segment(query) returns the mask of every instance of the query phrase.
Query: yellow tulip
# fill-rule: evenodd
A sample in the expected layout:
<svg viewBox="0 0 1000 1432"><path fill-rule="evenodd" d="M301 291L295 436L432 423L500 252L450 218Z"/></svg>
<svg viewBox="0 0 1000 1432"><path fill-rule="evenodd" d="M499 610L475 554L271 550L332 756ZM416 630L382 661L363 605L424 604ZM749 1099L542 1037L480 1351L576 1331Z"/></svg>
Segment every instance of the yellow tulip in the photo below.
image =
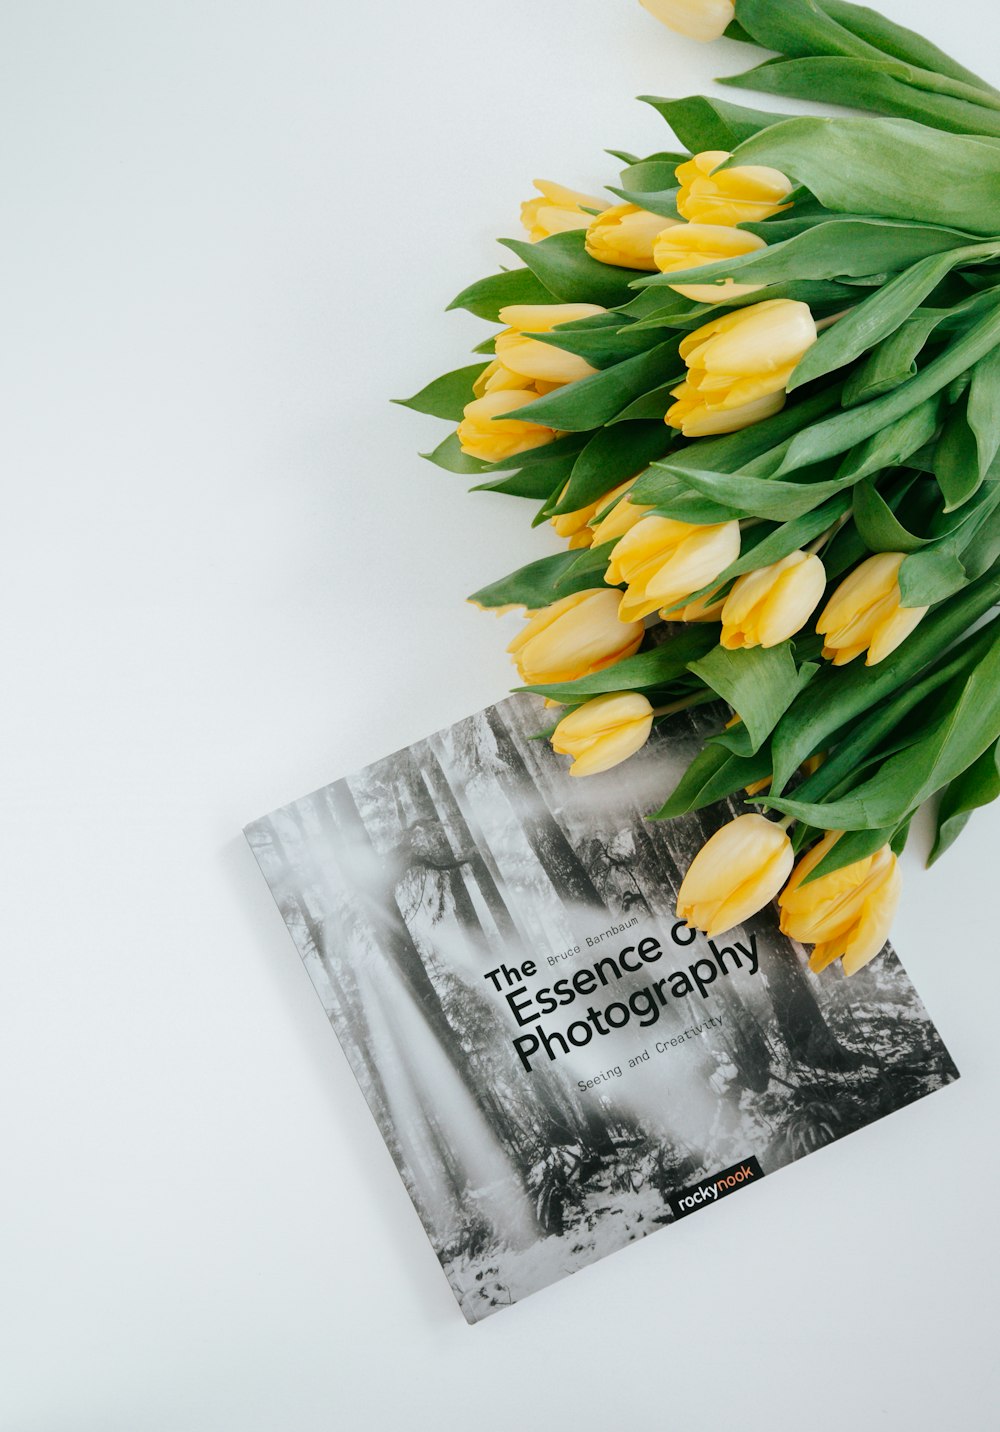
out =
<svg viewBox="0 0 1000 1432"><path fill-rule="evenodd" d="M727 649L775 646L788 639L804 626L821 599L826 586L826 572L819 556L798 550L778 561L738 578L723 606L721 616L723 627L720 643Z"/></svg>
<svg viewBox="0 0 1000 1432"><path fill-rule="evenodd" d="M688 377L673 393L676 401L667 412L665 421L689 437L733 432L780 411L785 402L787 380L817 337L816 325L808 305L799 301L776 299L754 304L706 323L682 340L679 351L688 368Z"/></svg>
<svg viewBox="0 0 1000 1432"><path fill-rule="evenodd" d="M485 462L499 462L548 443L556 437L556 430L547 427L504 416L533 401L539 395L533 391L501 391L489 391L465 406L463 419L457 430L461 451Z"/></svg>
<svg viewBox="0 0 1000 1432"><path fill-rule="evenodd" d="M630 478L600 500L592 523L593 545L598 546L612 540L616 541L640 521L643 516L651 510L651 506L633 503L625 494L635 482L635 478Z"/></svg>
<svg viewBox="0 0 1000 1432"><path fill-rule="evenodd" d="M900 602L900 570L904 555L901 551L881 551L861 563L840 585L819 615L817 631L822 637L822 655L833 658L834 666L844 666L866 651L865 666L875 666L902 644L927 613L927 607L903 607Z"/></svg>
<svg viewBox="0 0 1000 1432"><path fill-rule="evenodd" d="M545 685L570 681L600 670L635 652L643 639L644 629L642 622L621 622L618 617L618 593L606 588L587 590L570 595L533 614L523 630L507 648L524 683Z"/></svg>
<svg viewBox="0 0 1000 1432"><path fill-rule="evenodd" d="M892 552L877 554L862 562L837 588L817 621L817 630L824 638L823 657L832 658L834 666L845 665L867 650L866 666L876 665L896 649L915 628L926 613L927 607L902 607L897 575L905 554Z"/></svg>
<svg viewBox="0 0 1000 1432"><path fill-rule="evenodd" d="M574 757L568 773L573 776L585 776L605 771L625 760L641 748L647 741L653 723L653 709L647 698L636 691L603 695L592 699L568 714L558 724L551 738L552 747L557 753Z"/></svg>
<svg viewBox="0 0 1000 1432"><path fill-rule="evenodd" d="M724 171L718 168L732 157L728 151L704 151L678 166L675 172L680 188L676 207L683 218L694 224L734 226L741 223L759 222L792 206L782 202L793 189L792 182L778 170L763 166L738 166Z"/></svg>
<svg viewBox="0 0 1000 1432"><path fill-rule="evenodd" d="M495 338L496 357L508 371L534 381L563 384L591 375L597 371L580 356L537 340L532 334L550 332L559 325L604 313L606 309L597 304L565 304L511 305L499 310L500 321L508 326Z"/></svg>
<svg viewBox="0 0 1000 1432"><path fill-rule="evenodd" d="M790 840L781 826L758 814L746 814L735 819L716 832L698 853L688 870L678 894L677 913L690 927L702 930L710 937L723 932L748 919L776 896L792 870L794 859Z"/></svg>
<svg viewBox="0 0 1000 1432"><path fill-rule="evenodd" d="M851 975L868 963L884 946L901 894L901 878L896 857L887 845L874 854L806 884L802 883L838 840L842 832L830 832L800 860L779 902L782 932L794 940L816 945L808 964L816 973L841 956L845 974Z"/></svg>
<svg viewBox="0 0 1000 1432"><path fill-rule="evenodd" d="M660 234L654 246L653 257L657 268L664 273L678 272L742 256L766 247L764 240L747 231L715 224L677 224ZM702 284L690 283L669 285L674 291L699 303L727 302L757 291L764 285L739 283L728 277L723 281Z"/></svg>
<svg viewBox="0 0 1000 1432"><path fill-rule="evenodd" d="M585 244L588 254L603 263L632 269L655 271L657 266L653 257L654 245L659 235L678 221L648 212L633 204L623 203L610 208L591 220L587 230Z"/></svg>
<svg viewBox="0 0 1000 1432"><path fill-rule="evenodd" d="M733 0L640 0L641 4L657 19L676 32L699 41L711 41L721 37L734 19L735 11Z"/></svg>
<svg viewBox="0 0 1000 1432"><path fill-rule="evenodd" d="M603 497L579 509L552 517L551 524L558 536L569 539L570 548L589 548L593 541L593 531L589 524L599 508L606 501ZM565 486L559 498L565 495Z"/></svg>
<svg viewBox="0 0 1000 1432"><path fill-rule="evenodd" d="M593 215L584 210L603 210L609 207L609 201L566 188L551 181L535 179L532 183L541 195L521 204L521 219L533 243L554 234L588 227Z"/></svg>
<svg viewBox="0 0 1000 1432"><path fill-rule="evenodd" d="M709 585L739 556L740 530L738 521L712 525L693 525L650 514L644 517L619 540L612 551L605 579L611 585L627 584L627 590L621 598L619 614L623 621L640 619L662 607L667 608Z"/></svg>
<svg viewBox="0 0 1000 1432"><path fill-rule="evenodd" d="M525 392L532 397L542 396L562 385L559 383L528 379L506 367L500 360L494 358L473 383L473 391L476 398L481 398L487 393L512 391Z"/></svg>

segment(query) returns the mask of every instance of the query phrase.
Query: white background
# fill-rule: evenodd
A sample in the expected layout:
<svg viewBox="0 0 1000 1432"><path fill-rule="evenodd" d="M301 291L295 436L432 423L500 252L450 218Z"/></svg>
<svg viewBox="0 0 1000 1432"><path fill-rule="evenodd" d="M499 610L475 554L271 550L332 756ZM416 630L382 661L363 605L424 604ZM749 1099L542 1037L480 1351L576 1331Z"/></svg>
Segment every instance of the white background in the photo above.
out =
<svg viewBox="0 0 1000 1432"><path fill-rule="evenodd" d="M615 179L603 146L653 151L667 131L635 93L692 93L752 62L751 51L674 39L631 0L510 0L502 7L439 0L359 5L310 0L7 0L0 17L3 471L0 887L2 891L0 1426L3 1432L316 1432L320 1429L695 1429L987 1429L995 1393L997 1020L996 851L1000 811L979 814L961 845L928 875L911 852L895 941L965 1076L959 1084L475 1328L466 1327L240 834L243 822L500 697L511 681L503 646L516 626L463 605L465 593L556 545L550 531L527 531L527 503L479 494L418 458L446 429L387 403L467 358L486 328L444 303L503 259L492 236L517 233L517 205L537 173L589 189ZM884 9L923 28L967 63L996 66L1000 24L995 6L887 1Z"/></svg>

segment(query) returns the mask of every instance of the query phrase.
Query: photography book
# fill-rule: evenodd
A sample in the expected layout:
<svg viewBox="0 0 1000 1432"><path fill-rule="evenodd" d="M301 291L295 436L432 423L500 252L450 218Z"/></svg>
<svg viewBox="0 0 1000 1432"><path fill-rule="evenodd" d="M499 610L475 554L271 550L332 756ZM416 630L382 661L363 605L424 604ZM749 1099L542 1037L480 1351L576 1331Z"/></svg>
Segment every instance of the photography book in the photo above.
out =
<svg viewBox="0 0 1000 1432"><path fill-rule="evenodd" d="M959 1073L891 947L848 982L837 964L815 977L770 910L713 940L692 932L674 914L678 886L696 850L733 813L725 803L670 822L651 821L716 717L691 710L657 726L644 750L614 771L579 780L538 734L552 719L537 697L503 701L248 825L247 837L466 1319L472 1323L646 1235L747 1188L792 1162L955 1080Z"/></svg>

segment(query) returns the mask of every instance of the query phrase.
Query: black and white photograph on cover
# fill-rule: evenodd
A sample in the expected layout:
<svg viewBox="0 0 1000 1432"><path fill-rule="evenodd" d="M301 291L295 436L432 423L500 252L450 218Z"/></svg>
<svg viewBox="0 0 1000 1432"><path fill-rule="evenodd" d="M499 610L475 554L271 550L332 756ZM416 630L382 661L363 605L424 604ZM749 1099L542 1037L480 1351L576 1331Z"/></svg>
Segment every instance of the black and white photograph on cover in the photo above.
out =
<svg viewBox="0 0 1000 1432"><path fill-rule="evenodd" d="M669 823L650 820L719 716L712 708L686 711L659 725L645 749L624 767L581 781L537 734L550 723L541 700L516 696L259 819L245 832L467 1321L471 1323L951 1082L958 1071L890 946L847 984L838 965L813 975L800 948L782 936L770 909L712 941L687 929L674 913L680 877L705 839L732 814L725 802Z"/></svg>

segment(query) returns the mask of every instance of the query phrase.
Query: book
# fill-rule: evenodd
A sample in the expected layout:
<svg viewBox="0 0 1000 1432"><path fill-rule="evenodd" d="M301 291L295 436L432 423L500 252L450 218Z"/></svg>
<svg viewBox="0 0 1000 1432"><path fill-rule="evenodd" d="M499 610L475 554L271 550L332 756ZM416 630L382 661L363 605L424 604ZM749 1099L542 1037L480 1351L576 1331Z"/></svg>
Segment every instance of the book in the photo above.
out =
<svg viewBox="0 0 1000 1432"><path fill-rule="evenodd" d="M798 1159L955 1080L959 1072L891 947L847 982L837 965L813 976L803 950L781 935L771 909L712 941L686 927L674 914L678 886L696 850L739 806L725 802L665 823L647 819L665 800L718 715L700 707L657 724L646 747L621 767L580 780L537 733L552 722L539 699L518 695L489 708L251 823L245 833L459 1304L470 1324L642 1237L753 1185Z"/></svg>

